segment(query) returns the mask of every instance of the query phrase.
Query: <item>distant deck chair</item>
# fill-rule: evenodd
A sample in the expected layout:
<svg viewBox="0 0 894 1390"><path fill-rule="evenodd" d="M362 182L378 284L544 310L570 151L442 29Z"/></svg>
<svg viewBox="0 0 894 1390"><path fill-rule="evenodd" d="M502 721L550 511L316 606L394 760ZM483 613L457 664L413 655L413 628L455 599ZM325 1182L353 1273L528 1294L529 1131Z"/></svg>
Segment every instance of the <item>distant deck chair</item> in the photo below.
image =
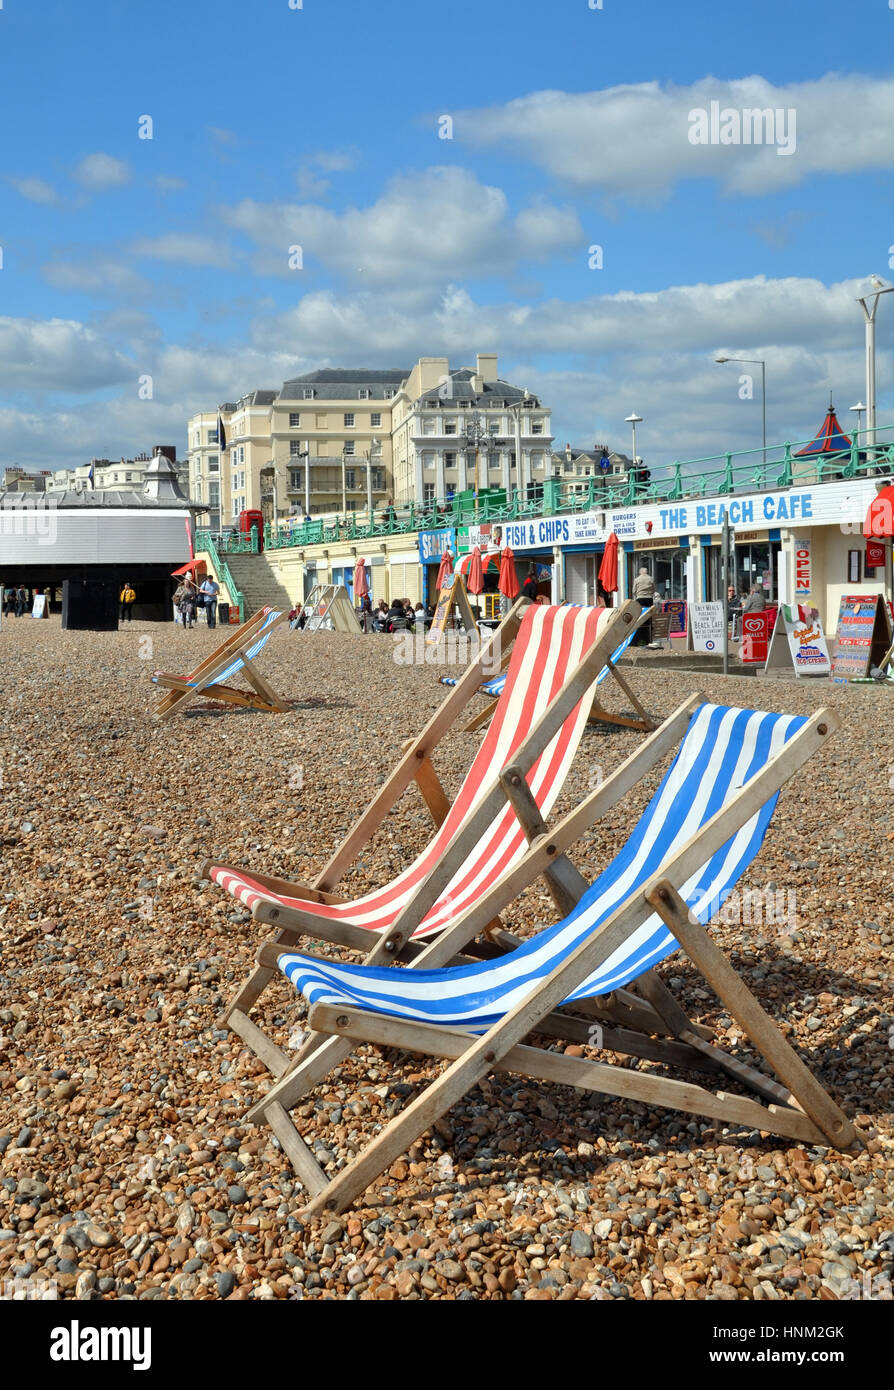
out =
<svg viewBox="0 0 894 1390"><path fill-rule="evenodd" d="M283 945L293 945L305 935L368 953L370 964L420 953L422 941L444 931L524 855L528 841L499 776L508 762L519 768L540 815L548 815L562 787L582 735L596 674L639 612L632 601L615 610L545 607L520 600L419 736L408 744L398 765L312 885L297 884L215 861L206 861L201 872L251 909L253 917L276 927ZM438 829L424 851L390 883L353 901L345 901L331 892L414 777ZM474 693L494 653L513 643L506 685L494 718L452 805L439 781L429 756ZM223 1019L278 1077L293 1064L248 1017L248 1012L276 970L258 965L227 1007ZM499 918L482 925L499 931ZM547 884L557 892L547 868Z"/></svg>
<svg viewBox="0 0 894 1390"><path fill-rule="evenodd" d="M655 610L651 608L644 611L609 658L597 677L596 684L600 685L611 675L619 684L637 712L637 716L618 715L606 710L598 700L594 697L588 719L592 723L608 723L649 732L655 728L655 723L649 716L625 680L616 669L617 663L632 641L636 631L649 621ZM492 700L499 699L505 683L505 672L479 684L478 692ZM494 707L490 705L473 717L464 728L463 732L472 732L488 723L493 715ZM457 678L445 676L440 678L440 683L449 686L456 684Z"/></svg>
<svg viewBox="0 0 894 1390"><path fill-rule="evenodd" d="M199 697L269 712L285 712L289 707L288 702L281 699L253 665L254 659L266 645L274 629L288 618L288 613L263 608L248 621L232 631L225 641L190 674L183 677L156 670L150 680L167 691L157 703L154 713L160 719L166 719L182 710ZM241 674L253 689L245 690L226 683Z"/></svg>
<svg viewBox="0 0 894 1390"><path fill-rule="evenodd" d="M687 702L617 772L551 832L535 838L523 864L405 969L372 968L304 955L269 942L257 953L260 963L278 966L310 1003L309 1025L331 1040L278 1082L247 1112L246 1121L270 1122L311 1196L308 1210L343 1209L491 1070L504 1070L776 1134L800 1143L848 1147L863 1138L801 1061L704 929L759 851L781 787L822 744L839 720L826 708L809 719ZM358 1041L449 1059L450 1065L330 1181L296 1131L288 1113ZM506 891L545 863L564 866L563 882L576 904L563 920L497 959L442 969L459 941L504 903ZM556 842L600 817L682 731L687 728L678 752L653 799L613 860L589 888L568 860L555 858ZM715 1047L685 1013L653 968L679 946L685 951L780 1080ZM524 1041L532 1034L734 1078L770 1104L643 1071L550 1052ZM502 778L521 818L538 819L516 772L508 766Z"/></svg>

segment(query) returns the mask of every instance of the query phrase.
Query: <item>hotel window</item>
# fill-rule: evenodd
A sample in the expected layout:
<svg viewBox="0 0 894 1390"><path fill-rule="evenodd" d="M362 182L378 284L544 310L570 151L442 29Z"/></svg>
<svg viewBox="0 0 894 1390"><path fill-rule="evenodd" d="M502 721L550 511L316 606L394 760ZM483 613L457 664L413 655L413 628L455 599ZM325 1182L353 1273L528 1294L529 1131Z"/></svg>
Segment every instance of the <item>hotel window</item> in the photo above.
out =
<svg viewBox="0 0 894 1390"><path fill-rule="evenodd" d="M449 451L444 454L445 466L447 468L455 468L457 463L457 453L453 451Z"/></svg>
<svg viewBox="0 0 894 1390"><path fill-rule="evenodd" d="M566 458L564 462L564 470L565 474L573 474L575 471L575 467L574 460Z"/></svg>
<svg viewBox="0 0 894 1390"><path fill-rule="evenodd" d="M289 429L295 429L300 428L300 413L290 412L289 417Z"/></svg>
<svg viewBox="0 0 894 1390"><path fill-rule="evenodd" d="M345 428L353 428L355 424L355 416L353 412L344 413L343 422Z"/></svg>
<svg viewBox="0 0 894 1390"><path fill-rule="evenodd" d="M208 444L218 444L218 432L216 428L208 430Z"/></svg>
<svg viewBox="0 0 894 1390"><path fill-rule="evenodd" d="M433 502L435 499L435 487L433 483L423 483L423 502Z"/></svg>
<svg viewBox="0 0 894 1390"><path fill-rule="evenodd" d="M358 393L358 399L365 400L370 399L371 395L369 388L359 388Z"/></svg>
<svg viewBox="0 0 894 1390"><path fill-rule="evenodd" d="M346 469L345 478L346 488L352 490L356 489L356 470L352 468L353 469Z"/></svg>
<svg viewBox="0 0 894 1390"><path fill-rule="evenodd" d="M302 452L300 440L289 440L290 450L290 456L300 456Z"/></svg>
<svg viewBox="0 0 894 1390"><path fill-rule="evenodd" d="M372 412L370 416L370 424L371 428L381 428L382 418L381 412Z"/></svg>
<svg viewBox="0 0 894 1390"><path fill-rule="evenodd" d="M239 462L240 464L244 463L244 446L240 446L239 451Z"/></svg>
<svg viewBox="0 0 894 1390"><path fill-rule="evenodd" d="M305 388L303 392L303 398L306 400L310 400L314 399L315 393L313 388Z"/></svg>
<svg viewBox="0 0 894 1390"><path fill-rule="evenodd" d="M542 420L533 420L531 423L531 434L543 434L543 424Z"/></svg>
<svg viewBox="0 0 894 1390"><path fill-rule="evenodd" d="M210 505L215 508L219 507L220 501L220 487L219 482L209 482L208 489L209 493L208 500Z"/></svg>
<svg viewBox="0 0 894 1390"><path fill-rule="evenodd" d="M423 433L427 435L434 435L436 432L436 421L432 419L425 419L423 423Z"/></svg>
<svg viewBox="0 0 894 1390"><path fill-rule="evenodd" d="M345 442L343 451L346 456L353 456L355 452L355 441L351 440Z"/></svg>
<svg viewBox="0 0 894 1390"><path fill-rule="evenodd" d="M496 469L499 465L499 455L494 452L488 453L488 465L489 469Z"/></svg>
<svg viewBox="0 0 894 1390"><path fill-rule="evenodd" d="M289 471L290 487L293 490L301 490L303 483L303 475L301 469L292 469Z"/></svg>
<svg viewBox="0 0 894 1390"><path fill-rule="evenodd" d="M380 468L373 468L372 473L372 483L374 490L383 491L385 486L384 479L384 470Z"/></svg>
<svg viewBox="0 0 894 1390"><path fill-rule="evenodd" d="M240 489L245 489L245 471L241 470L239 477L239 483L238 485Z"/></svg>
<svg viewBox="0 0 894 1390"><path fill-rule="evenodd" d="M218 455L208 455L207 462L209 472L219 472L219 466Z"/></svg>
<svg viewBox="0 0 894 1390"><path fill-rule="evenodd" d="M491 435L494 436L498 435L500 431L499 420L490 420L488 423L488 430Z"/></svg>
<svg viewBox="0 0 894 1390"><path fill-rule="evenodd" d="M444 433L450 435L455 435L457 432L457 422L454 420L450 421L446 421L444 425Z"/></svg>

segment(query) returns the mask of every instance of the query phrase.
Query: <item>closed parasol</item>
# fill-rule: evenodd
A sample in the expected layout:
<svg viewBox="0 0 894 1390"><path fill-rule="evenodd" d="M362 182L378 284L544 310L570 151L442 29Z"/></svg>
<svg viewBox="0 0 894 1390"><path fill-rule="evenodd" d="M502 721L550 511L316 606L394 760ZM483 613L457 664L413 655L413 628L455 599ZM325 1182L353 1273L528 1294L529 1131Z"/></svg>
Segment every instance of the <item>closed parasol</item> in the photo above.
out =
<svg viewBox="0 0 894 1390"><path fill-rule="evenodd" d="M484 580L480 548L476 545L473 550L468 570L466 585L468 592L474 595L482 594L484 587Z"/></svg>
<svg viewBox="0 0 894 1390"><path fill-rule="evenodd" d="M598 573L599 582L606 593L612 593L618 591L618 536L613 531L606 542L603 558Z"/></svg>
<svg viewBox="0 0 894 1390"><path fill-rule="evenodd" d="M444 586L448 576L452 575L454 558L449 548L443 552L437 576L437 588L439 592Z"/></svg>
<svg viewBox="0 0 894 1390"><path fill-rule="evenodd" d="M509 599L513 599L519 594L519 586L515 568L514 559L511 549L507 547L502 552L500 561L499 592Z"/></svg>
<svg viewBox="0 0 894 1390"><path fill-rule="evenodd" d="M367 575L365 562L365 558L359 558L355 567L353 581L353 588L355 599L361 599L369 595L370 590Z"/></svg>

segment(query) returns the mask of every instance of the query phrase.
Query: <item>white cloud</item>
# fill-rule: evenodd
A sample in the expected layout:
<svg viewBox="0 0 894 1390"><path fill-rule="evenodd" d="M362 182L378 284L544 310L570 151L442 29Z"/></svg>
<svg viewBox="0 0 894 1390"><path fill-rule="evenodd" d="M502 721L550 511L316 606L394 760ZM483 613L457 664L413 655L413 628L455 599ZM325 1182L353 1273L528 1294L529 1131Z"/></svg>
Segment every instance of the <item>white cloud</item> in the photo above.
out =
<svg viewBox="0 0 894 1390"><path fill-rule="evenodd" d="M145 238L136 242L132 248L134 255L172 262L177 262L195 266L214 267L220 269L228 268L231 263L230 250L223 241L210 236L186 233L169 233L153 238Z"/></svg>
<svg viewBox="0 0 894 1390"><path fill-rule="evenodd" d="M729 193L760 194L795 185L814 173L833 174L892 168L894 155L890 134L894 120L894 79L830 74L814 81L776 86L757 75L726 82L707 76L686 87L654 82L621 85L590 92L539 91L498 106L460 112L455 118L455 137L472 145L503 148L531 161L572 186L648 201L667 193L682 179L713 177ZM708 110L715 100L723 108L795 112L795 149L781 156L774 145L690 144L690 111Z"/></svg>
<svg viewBox="0 0 894 1390"><path fill-rule="evenodd" d="M541 202L513 217L502 189L482 184L470 173L457 167L435 167L413 174L394 177L374 204L337 213L316 204L262 203L247 199L221 212L228 225L246 234L262 252L255 266L264 272L289 274L288 247L301 245L306 269L320 263L352 279L362 274L364 283L427 282L504 272L520 257L545 257L585 244L576 213Z"/></svg>
<svg viewBox="0 0 894 1390"><path fill-rule="evenodd" d="M855 297L865 283L762 278L719 284L680 285L651 294L592 295L586 302L480 303L461 285L440 292L424 286L339 295L330 291L305 294L288 313L258 316L249 343L164 343L151 318L117 309L89 327L75 322L0 320L0 373L12 390L39 394L40 406L25 397L0 420L6 458L45 467L105 454L130 454L162 437L183 444L188 416L259 387L275 389L290 375L324 365L411 365L418 355L448 355L453 366L473 365L476 351L497 349L501 376L538 393L551 408L556 443L588 444L597 439L628 451L630 432L623 419L635 409L644 419L636 441L649 466L760 445L760 375L750 401L739 399L740 375L758 368L713 363L716 352L767 359L769 440L805 440L819 427L831 387L846 430L853 424L847 407L864 392L863 322ZM894 342L894 314L879 313L880 422L894 419L894 383L885 349ZM48 393L118 388L115 399L87 400L72 411L46 405ZM138 377L153 377L153 401L138 400Z"/></svg>
<svg viewBox="0 0 894 1390"><path fill-rule="evenodd" d="M146 300L156 292L152 283L129 266L113 260L97 260L78 262L68 260L52 261L42 266L42 275L47 283L58 289L90 295L102 301L113 299Z"/></svg>
<svg viewBox="0 0 894 1390"><path fill-rule="evenodd" d="M0 320L0 377L8 389L65 392L91 391L117 385L134 373L133 365L99 334L77 321L60 319L38 320L2 316Z"/></svg>
<svg viewBox="0 0 894 1390"><path fill-rule="evenodd" d="M39 177L27 177L19 179L11 178L10 182L23 199L42 204L53 204L59 201L58 195L51 185Z"/></svg>
<svg viewBox="0 0 894 1390"><path fill-rule="evenodd" d="M182 190L186 187L185 181L177 177L160 174L155 177L155 183L158 189L163 192L170 192Z"/></svg>
<svg viewBox="0 0 894 1390"><path fill-rule="evenodd" d="M129 167L126 162L104 153L98 152L84 157L72 172L73 178L87 190L93 192L98 192L125 185L130 181L131 175Z"/></svg>

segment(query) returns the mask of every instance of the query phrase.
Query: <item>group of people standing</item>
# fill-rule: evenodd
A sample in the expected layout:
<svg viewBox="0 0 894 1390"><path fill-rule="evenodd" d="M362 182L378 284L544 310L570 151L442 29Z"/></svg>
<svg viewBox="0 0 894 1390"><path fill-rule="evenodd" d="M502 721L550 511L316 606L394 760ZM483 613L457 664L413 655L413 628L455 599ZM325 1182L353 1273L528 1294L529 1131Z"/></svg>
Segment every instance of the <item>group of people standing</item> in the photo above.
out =
<svg viewBox="0 0 894 1390"><path fill-rule="evenodd" d="M193 579L188 574L182 581L174 595L174 602L178 615L178 621L187 629L192 628L197 623L197 609L203 607L207 620L207 626L212 629L216 627L216 612L220 587L212 576L207 576L197 588Z"/></svg>
<svg viewBox="0 0 894 1390"><path fill-rule="evenodd" d="M14 615L21 618L29 609L29 594L24 585L8 585L3 587L3 614L7 616Z"/></svg>

